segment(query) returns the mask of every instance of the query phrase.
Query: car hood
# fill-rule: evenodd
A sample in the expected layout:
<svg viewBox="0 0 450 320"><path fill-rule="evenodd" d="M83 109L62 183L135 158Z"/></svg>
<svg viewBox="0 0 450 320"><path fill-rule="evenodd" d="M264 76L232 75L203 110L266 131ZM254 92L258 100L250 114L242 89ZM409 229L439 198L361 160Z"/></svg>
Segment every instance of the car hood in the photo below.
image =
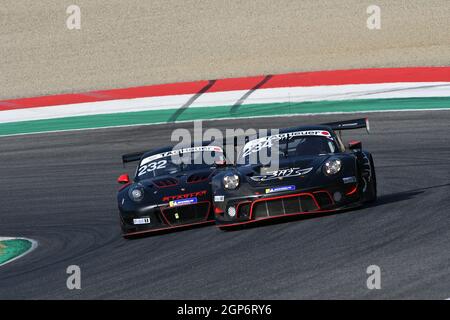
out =
<svg viewBox="0 0 450 320"><path fill-rule="evenodd" d="M142 179L130 186L131 188L136 185L142 186L145 190L145 197L141 204L142 205L155 204L162 204L177 200L192 198L196 198L196 201L207 201L211 196L211 187L210 182L213 171L209 170L201 170L197 171L182 172L178 174L160 176L152 178Z"/></svg>
<svg viewBox="0 0 450 320"><path fill-rule="evenodd" d="M318 156L308 156L285 159L280 160L278 168L276 167L272 168L268 166L261 165L241 166L238 170L250 185L257 187L280 185L291 182L298 182L299 178L304 182L306 182L314 177L316 172L321 169L323 164L331 155L320 155Z"/></svg>

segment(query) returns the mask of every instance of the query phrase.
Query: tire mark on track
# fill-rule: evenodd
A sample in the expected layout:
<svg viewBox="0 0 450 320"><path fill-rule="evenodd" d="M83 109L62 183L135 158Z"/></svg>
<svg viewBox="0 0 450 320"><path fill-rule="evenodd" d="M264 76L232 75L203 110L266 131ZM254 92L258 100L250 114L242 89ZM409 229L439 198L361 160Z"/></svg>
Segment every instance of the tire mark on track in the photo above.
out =
<svg viewBox="0 0 450 320"><path fill-rule="evenodd" d="M266 83L274 76L272 75L267 75L257 84L242 96L232 107L230 111L231 114L236 113L239 108L252 93L263 86Z"/></svg>
<svg viewBox="0 0 450 320"><path fill-rule="evenodd" d="M217 80L209 80L207 85L205 86L198 92L193 96L184 104L169 118L168 122L175 122L182 113L199 98L202 94L206 92L215 84Z"/></svg>

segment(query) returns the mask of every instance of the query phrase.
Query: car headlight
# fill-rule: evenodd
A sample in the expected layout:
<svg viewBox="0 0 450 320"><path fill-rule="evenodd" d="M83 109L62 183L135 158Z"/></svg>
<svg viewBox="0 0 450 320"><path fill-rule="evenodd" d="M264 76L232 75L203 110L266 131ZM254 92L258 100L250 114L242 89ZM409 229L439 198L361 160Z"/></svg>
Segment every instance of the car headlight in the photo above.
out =
<svg viewBox="0 0 450 320"><path fill-rule="evenodd" d="M323 167L323 172L324 170L325 175L332 175L336 174L340 171L342 167L342 163L340 159L339 159L333 158L335 159L330 159L326 161Z"/></svg>
<svg viewBox="0 0 450 320"><path fill-rule="evenodd" d="M234 174L230 175L228 175L224 176L223 180L224 186L226 189L236 189L239 185L240 180L238 175Z"/></svg>
<svg viewBox="0 0 450 320"><path fill-rule="evenodd" d="M144 197L144 189L142 186L138 185L129 189L129 195L132 200L137 202L141 201Z"/></svg>

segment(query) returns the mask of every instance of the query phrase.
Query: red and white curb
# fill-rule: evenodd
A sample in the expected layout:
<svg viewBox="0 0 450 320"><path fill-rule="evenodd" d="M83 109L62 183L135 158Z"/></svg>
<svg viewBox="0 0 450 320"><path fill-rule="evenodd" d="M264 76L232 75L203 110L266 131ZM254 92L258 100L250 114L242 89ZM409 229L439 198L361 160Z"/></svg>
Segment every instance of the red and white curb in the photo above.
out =
<svg viewBox="0 0 450 320"><path fill-rule="evenodd" d="M277 88L255 90L241 105L261 104L287 102L297 103L302 102L325 101L334 101L364 99L424 98L433 97L450 97L450 82L414 82L408 83L357 84L353 85L325 86ZM60 118L76 116L85 116L101 114L108 114L154 110L174 110L194 98L195 94L185 94L159 97L153 97L80 103L57 106L48 106L0 111L0 118L2 123L35 120ZM243 90L205 93L198 97L188 108L196 108L234 105L249 91Z"/></svg>
<svg viewBox="0 0 450 320"><path fill-rule="evenodd" d="M67 117L158 110L176 109L190 101L189 108L258 104L282 102L335 101L362 99L425 98L434 97L450 97L450 67L419 67L415 68L396 68L345 70L295 73L278 75L191 82L99 91L76 94L68 94L0 101L0 124L22 121L62 118Z"/></svg>

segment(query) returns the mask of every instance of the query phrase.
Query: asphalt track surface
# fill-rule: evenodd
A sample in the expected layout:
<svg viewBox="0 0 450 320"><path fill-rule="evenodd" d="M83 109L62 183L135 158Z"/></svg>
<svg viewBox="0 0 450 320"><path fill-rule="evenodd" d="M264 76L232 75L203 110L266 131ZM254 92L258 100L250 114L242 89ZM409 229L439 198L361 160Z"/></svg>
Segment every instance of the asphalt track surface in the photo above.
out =
<svg viewBox="0 0 450 320"><path fill-rule="evenodd" d="M174 127L193 127L189 124L173 124L44 134L0 138L1 214L0 234L28 237L39 241L39 247L26 257L0 268L0 299L25 298L86 299L90 298L151 299L252 299L371 298L442 299L450 298L450 218L449 133L450 111L424 111L420 112L370 113L372 135L360 130L345 134L344 138L361 139L365 148L373 152L378 177L379 199L375 205L358 210L268 225L225 233L212 226L126 241L120 235L115 198L117 187L115 179L123 170L120 160L121 154L167 144ZM345 119L355 115L323 115L307 117L246 119L208 122L206 126L219 128L254 127L280 127ZM66 268L73 264L81 266L81 290L67 290L66 285ZM377 264L381 269L381 290L368 290L366 286L366 267Z"/></svg>

